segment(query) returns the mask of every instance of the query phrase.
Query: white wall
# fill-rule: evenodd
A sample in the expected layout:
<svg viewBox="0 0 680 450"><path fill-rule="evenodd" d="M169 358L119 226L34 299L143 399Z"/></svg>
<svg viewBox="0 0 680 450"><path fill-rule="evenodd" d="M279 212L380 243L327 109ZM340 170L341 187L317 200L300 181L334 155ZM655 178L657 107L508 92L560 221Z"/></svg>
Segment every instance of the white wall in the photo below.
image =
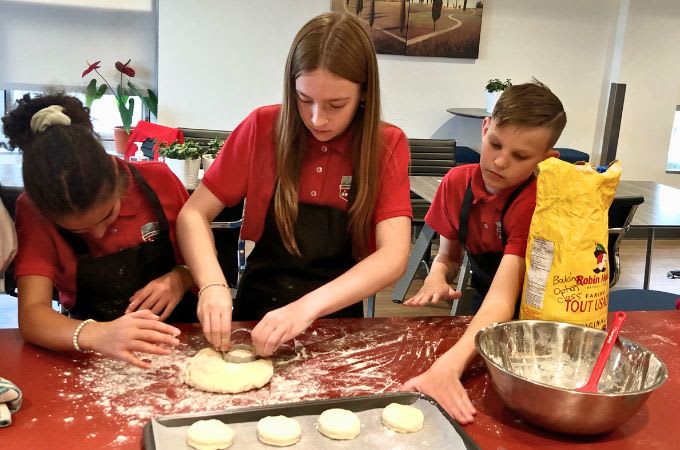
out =
<svg viewBox="0 0 680 450"><path fill-rule="evenodd" d="M676 105L680 105L680 3L676 0L647 0L631 2L625 38L620 78L620 82L627 83L617 157L623 162L623 178L652 180L680 188L680 174L665 174L665 167Z"/></svg>
<svg viewBox="0 0 680 450"><path fill-rule="evenodd" d="M251 111L260 105L281 103L284 66L292 39L302 25L314 16L329 10L330 0L262 0L258 1L206 0L196 2L167 0L159 3L159 122L171 126L231 130Z"/></svg>
<svg viewBox="0 0 680 450"><path fill-rule="evenodd" d="M558 145L587 151L597 161L601 144L602 124L610 81L628 83L618 155L627 179L652 179L680 187L680 176L663 174L675 106L680 98L680 63L673 48L680 40L680 3L673 0L569 0L485 0L479 58L475 60L407 57L378 55L385 119L403 128L411 138L454 137L463 145L479 148L479 121L452 116L445 111L451 107L484 107L483 88L489 78L511 78L515 83L526 82L533 76L546 83L563 100L569 122ZM170 125L203 128L232 129L256 106L280 101L283 67L292 37L306 20L329 9L330 0L264 0L249 2L210 0L197 3L165 0L159 3L159 121ZM614 39L623 29L625 38L623 49ZM186 94L189 90L200 95L189 101Z"/></svg>
<svg viewBox="0 0 680 450"><path fill-rule="evenodd" d="M136 84L141 87L155 86L155 14L151 0L0 0L0 89L30 89L46 85L63 86L69 88L86 86L90 78L82 81L81 74L86 67L86 58L91 62L101 60L101 71L111 83L116 83L116 72L114 65L117 60L124 62L131 58L131 66L137 71Z"/></svg>

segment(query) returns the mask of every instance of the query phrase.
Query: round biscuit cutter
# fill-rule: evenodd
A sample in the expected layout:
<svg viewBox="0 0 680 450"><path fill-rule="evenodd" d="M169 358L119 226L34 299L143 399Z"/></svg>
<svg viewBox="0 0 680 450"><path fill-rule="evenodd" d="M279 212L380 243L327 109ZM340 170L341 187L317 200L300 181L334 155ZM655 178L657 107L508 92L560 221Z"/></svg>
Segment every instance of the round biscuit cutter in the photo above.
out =
<svg viewBox="0 0 680 450"><path fill-rule="evenodd" d="M223 359L227 362L238 363L246 363L254 361L257 357L252 344L239 343L232 345L231 349L222 352ZM251 329L245 328L239 328L231 331L232 339L232 343L234 340L234 335L237 333L247 333L249 342L253 342L250 337Z"/></svg>

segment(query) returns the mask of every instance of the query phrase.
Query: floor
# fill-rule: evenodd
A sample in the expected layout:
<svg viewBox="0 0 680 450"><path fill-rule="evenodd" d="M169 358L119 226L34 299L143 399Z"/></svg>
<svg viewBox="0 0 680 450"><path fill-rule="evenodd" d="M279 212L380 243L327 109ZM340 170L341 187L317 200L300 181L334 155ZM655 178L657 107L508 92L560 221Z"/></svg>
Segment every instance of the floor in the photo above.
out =
<svg viewBox="0 0 680 450"><path fill-rule="evenodd" d="M654 247L652 273L650 283L650 288L680 294L680 280L671 280L666 277L666 273L670 270L680 269L680 258L677 257L680 240L656 240ZM623 240L621 247L621 277L614 289L635 288L641 288L644 272L645 240ZM391 299L391 287L379 292L376 299L376 317L395 316L413 316L448 315L450 311L450 305L445 303L428 307L408 307L393 303ZM0 295L0 328L17 328L17 303L16 298L5 295ZM412 283L409 293L414 294L422 284L422 273Z"/></svg>

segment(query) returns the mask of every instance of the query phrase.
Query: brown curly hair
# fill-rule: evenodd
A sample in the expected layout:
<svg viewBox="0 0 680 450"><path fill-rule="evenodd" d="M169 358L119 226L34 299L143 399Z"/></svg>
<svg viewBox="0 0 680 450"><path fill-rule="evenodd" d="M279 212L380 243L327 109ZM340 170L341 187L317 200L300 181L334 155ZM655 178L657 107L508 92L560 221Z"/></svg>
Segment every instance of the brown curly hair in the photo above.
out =
<svg viewBox="0 0 680 450"><path fill-rule="evenodd" d="M101 199L107 198L128 182L124 177L118 177L111 156L107 154L93 130L89 110L77 98L60 93L31 98L29 94L17 101L17 107L2 118L4 134L8 137L11 148L20 148L23 152L23 177L25 191L35 205L44 215L52 220L69 215L85 212ZM36 133L31 130L30 122L35 112L52 105L59 105L64 108L64 112L71 120L71 125L53 125L41 132Z"/></svg>

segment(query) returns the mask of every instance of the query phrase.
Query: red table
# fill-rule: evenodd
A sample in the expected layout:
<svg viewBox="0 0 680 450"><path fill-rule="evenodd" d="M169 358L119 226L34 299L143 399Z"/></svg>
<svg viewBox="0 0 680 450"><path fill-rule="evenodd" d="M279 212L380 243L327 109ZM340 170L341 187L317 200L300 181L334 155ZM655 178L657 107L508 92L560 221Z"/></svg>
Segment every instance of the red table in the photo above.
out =
<svg viewBox="0 0 680 450"><path fill-rule="evenodd" d="M274 377L269 385L259 390L233 396L202 393L182 384L180 374L187 357L206 345L199 328L191 325L182 326L182 344L171 356L152 358L153 369L145 371L94 355L58 354L23 343L16 329L0 330L0 375L18 384L24 393L24 403L9 428L0 429L0 447L6 449L140 448L142 444L142 427L151 416L342 396L364 395L396 391L402 382L424 370L459 338L470 318L453 317L399 318L319 320L294 342L277 352ZM570 448L584 442L595 448L674 448L680 438L677 416L680 406L680 383L676 375L680 367L680 313L675 311L629 313L622 335L644 345L656 353L668 366L671 378L658 392L653 393L642 409L626 424L607 435L593 438L573 438L549 433L525 424L504 406L492 387L482 362L475 363L465 375L464 383L479 412L475 422L464 428L483 449Z"/></svg>

